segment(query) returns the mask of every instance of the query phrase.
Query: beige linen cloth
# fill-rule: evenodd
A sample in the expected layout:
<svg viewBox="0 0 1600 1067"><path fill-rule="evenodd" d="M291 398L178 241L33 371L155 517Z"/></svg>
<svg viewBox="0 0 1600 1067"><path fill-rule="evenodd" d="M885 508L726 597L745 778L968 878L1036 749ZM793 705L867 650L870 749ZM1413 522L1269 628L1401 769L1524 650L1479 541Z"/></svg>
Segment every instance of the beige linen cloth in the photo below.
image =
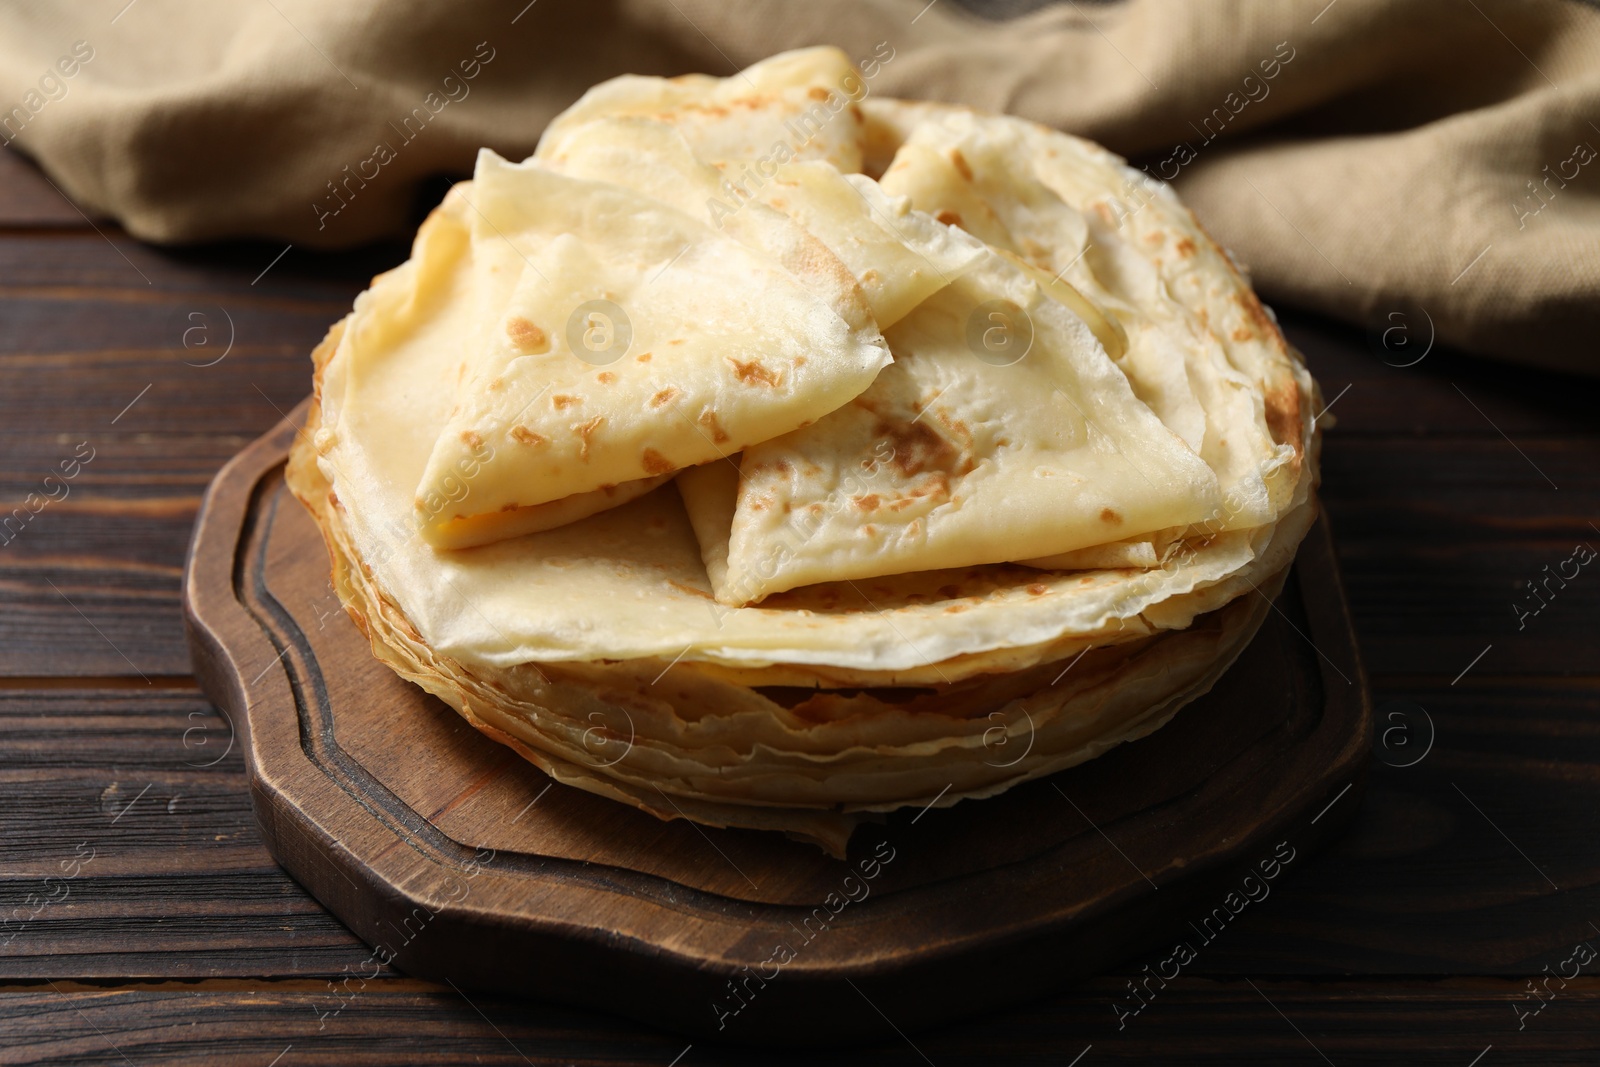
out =
<svg viewBox="0 0 1600 1067"><path fill-rule="evenodd" d="M380 0L99 1L0 8L0 139L29 154L84 208L117 217L134 236L165 243L252 235L312 247L346 246L404 230L424 176L468 173L479 145L516 159L530 153L544 124L589 85L621 72L727 74L783 48L834 43L861 62L879 56L871 93L946 100L1024 116L1100 141L1174 184L1212 232L1251 268L1264 295L1376 328L1391 311L1423 309L1443 343L1532 363L1600 374L1600 10L1575 0L1079 0L1040 7L1026 0L660 0L549 0L465 3Z"/></svg>

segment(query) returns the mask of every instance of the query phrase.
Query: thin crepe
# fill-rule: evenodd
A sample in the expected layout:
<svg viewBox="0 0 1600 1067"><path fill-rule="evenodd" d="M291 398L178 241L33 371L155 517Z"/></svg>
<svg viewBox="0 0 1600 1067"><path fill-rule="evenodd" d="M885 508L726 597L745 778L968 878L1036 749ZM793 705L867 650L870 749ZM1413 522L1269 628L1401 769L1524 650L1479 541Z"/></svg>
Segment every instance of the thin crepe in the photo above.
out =
<svg viewBox="0 0 1600 1067"><path fill-rule="evenodd" d="M865 106L873 126L870 135L881 148L902 138L881 179L885 190L910 197L916 207L960 226L1066 280L1121 324L1128 338L1127 351L1113 354L1139 396L1214 469L1228 504L1225 529L1247 528L1271 522L1288 507L1298 475L1298 396L1309 380L1287 355L1278 331L1243 278L1168 189L1089 142L1014 118L979 114L953 107L874 101Z"/></svg>
<svg viewBox="0 0 1600 1067"><path fill-rule="evenodd" d="M698 155L673 125L652 119L607 117L573 127L534 158L561 173L592 180L616 182L662 201L756 248L771 248L782 229L773 219L778 214L828 248L854 277L880 330L889 328L919 303L968 269L984 251L981 242L912 209L908 199L888 197L869 177L843 174L828 162L780 159L736 187Z"/></svg>
<svg viewBox="0 0 1600 1067"><path fill-rule="evenodd" d="M674 124L701 157L714 164L750 164L778 158L822 159L846 174L861 170L863 114L855 102L866 96L866 85L847 56L837 48L824 46L786 52L763 61L725 79L698 74L670 78L624 75L595 86L552 122L540 139L539 153L553 152L572 129L599 118L630 116L659 119Z"/></svg>
<svg viewBox="0 0 1600 1067"><path fill-rule="evenodd" d="M737 605L758 601L774 592L822 582L951 569L1059 553L1200 521L1221 504L1211 469L1139 401L1088 326L1020 267L993 252L891 329L887 338L897 357L865 393L813 425L744 450L723 580L712 584L720 602ZM696 481L682 487L693 520L702 503ZM995 331L1011 331L998 354L984 344Z"/></svg>
<svg viewBox="0 0 1600 1067"><path fill-rule="evenodd" d="M825 298L828 291L852 293L841 266L816 246L796 274L778 260L623 187L557 174L535 164L513 165L486 151L471 187L457 190L472 237L452 262L421 277L479 289L467 298L479 317L462 332L482 346L462 353L456 406L439 432L416 494L417 521L426 538L442 547L460 547L480 531L498 532L478 519L660 476L814 420L863 390L890 357L870 316ZM469 491L442 508L466 473ZM419 283L418 303L437 299Z"/></svg>

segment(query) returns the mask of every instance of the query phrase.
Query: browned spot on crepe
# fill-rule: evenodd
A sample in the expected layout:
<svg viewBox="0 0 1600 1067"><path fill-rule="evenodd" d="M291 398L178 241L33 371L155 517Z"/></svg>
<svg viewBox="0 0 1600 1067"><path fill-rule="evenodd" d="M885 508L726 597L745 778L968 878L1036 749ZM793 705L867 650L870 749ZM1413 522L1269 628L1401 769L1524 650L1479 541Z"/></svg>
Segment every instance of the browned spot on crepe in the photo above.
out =
<svg viewBox="0 0 1600 1067"><path fill-rule="evenodd" d="M708 409L703 411L698 420L701 426L716 445L726 442L730 437L721 426L714 410Z"/></svg>
<svg viewBox="0 0 1600 1067"><path fill-rule="evenodd" d="M1278 328L1266 311L1259 299L1253 292L1236 290L1232 297L1234 301L1242 310L1259 336L1270 339L1278 335Z"/></svg>
<svg viewBox="0 0 1600 1067"><path fill-rule="evenodd" d="M906 477L913 477L925 471L936 471L948 474L964 474L970 472L974 465L970 456L963 455L954 445L922 421L905 424L881 423L876 429L877 435L888 441L893 449L892 463Z"/></svg>
<svg viewBox="0 0 1600 1067"><path fill-rule="evenodd" d="M590 437L594 432L604 421L604 416L596 416L586 422L572 425L573 432L579 436L581 442L580 447L580 459L587 461L589 455Z"/></svg>
<svg viewBox="0 0 1600 1067"><path fill-rule="evenodd" d="M766 367L758 361L745 362L729 356L728 361L733 368L738 379L745 385L773 387L779 383L782 374Z"/></svg>
<svg viewBox="0 0 1600 1067"><path fill-rule="evenodd" d="M1301 418L1299 389L1291 380L1267 390L1264 396L1264 413L1273 441L1278 444L1293 444L1299 453L1301 445Z"/></svg>
<svg viewBox="0 0 1600 1067"><path fill-rule="evenodd" d="M520 443L529 446L539 446L547 443L549 439L522 426L518 425L511 428L510 435Z"/></svg>
<svg viewBox="0 0 1600 1067"><path fill-rule="evenodd" d="M526 318L519 316L511 316L506 323L506 333L519 350L528 353L546 352L549 348L548 336L541 328Z"/></svg>

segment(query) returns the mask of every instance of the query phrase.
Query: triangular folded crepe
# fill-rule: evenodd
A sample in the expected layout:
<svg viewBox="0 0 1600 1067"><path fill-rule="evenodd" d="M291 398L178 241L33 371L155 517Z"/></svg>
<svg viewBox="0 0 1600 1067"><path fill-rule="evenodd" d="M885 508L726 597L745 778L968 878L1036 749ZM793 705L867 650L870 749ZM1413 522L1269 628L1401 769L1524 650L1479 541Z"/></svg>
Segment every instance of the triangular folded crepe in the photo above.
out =
<svg viewBox="0 0 1600 1067"><path fill-rule="evenodd" d="M1261 395L1263 385L1229 360L1228 341L1214 332L1222 323L1207 318L1208 306L1221 314L1235 304L1215 281L1226 272L1207 272L1214 292L1190 307L1177 302L1163 281L1159 260L1197 256L1211 244L1198 234L1169 237L1188 216L1153 199L1128 208L1120 200L1129 195L1130 181L1078 142L1017 119L950 110L916 124L881 179L888 192L910 197L914 205L1069 281L1122 326L1129 340L1125 352L1111 352L1138 394L1169 427L1205 458L1217 475L1228 506L1217 516L1221 529L1249 528L1272 521L1286 505L1293 472L1275 475L1294 451L1274 439ZM1141 212L1158 234L1157 252L1138 247L1130 218L1142 223Z"/></svg>
<svg viewBox="0 0 1600 1067"><path fill-rule="evenodd" d="M688 142L672 125L647 118L604 118L572 129L548 152L543 145L535 158L566 175L620 184L660 200L756 248L777 252L786 243L780 235L796 226L818 240L842 262L859 285L879 327L886 330L918 304L967 269L984 252L981 242L912 208L909 199L887 196L874 180L861 175L845 175L826 162L814 161L777 162L736 188L696 154ZM788 218L786 226L774 213Z"/></svg>
<svg viewBox="0 0 1600 1067"><path fill-rule="evenodd" d="M749 448L744 451L724 565L713 533L718 513L727 514L726 482L718 477L690 477L679 486L702 543L717 600L731 605L755 602L772 593L818 582L944 569L1062 553L1202 520L1220 503L1215 477L1210 468L1140 402L1089 327L1022 267L998 253L987 253L982 263L929 299L887 333L896 360L864 394L812 426Z"/></svg>
<svg viewBox="0 0 1600 1067"><path fill-rule="evenodd" d="M845 173L860 172L862 156L861 131L865 120L855 102L867 95L866 83L845 54L837 48L824 46L792 51L767 59L724 79L699 74L670 78L624 75L596 85L550 123L538 146L541 155L556 147L571 130L597 118L630 116L656 118L672 123L686 137L700 157L713 164L731 163L729 177L736 181L765 161L795 158L827 161Z"/></svg>
<svg viewBox="0 0 1600 1067"><path fill-rule="evenodd" d="M712 459L815 420L861 392L891 357L845 269L813 240L797 232L782 262L661 203L619 186L558 174L536 164L510 164L488 151L482 153L469 197L480 334L468 335L456 408L435 444L416 496L418 524L431 544L454 547L493 539L506 528L486 518L656 476Z"/></svg>

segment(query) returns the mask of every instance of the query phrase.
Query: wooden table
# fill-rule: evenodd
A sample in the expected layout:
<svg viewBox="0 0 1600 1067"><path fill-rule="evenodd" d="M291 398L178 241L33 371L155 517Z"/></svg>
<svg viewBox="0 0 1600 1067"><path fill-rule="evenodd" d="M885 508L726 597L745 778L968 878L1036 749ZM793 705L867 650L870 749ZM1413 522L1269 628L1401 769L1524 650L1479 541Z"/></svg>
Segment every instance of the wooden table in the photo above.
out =
<svg viewBox="0 0 1600 1067"><path fill-rule="evenodd" d="M711 1047L594 1012L473 996L388 971L333 1017L330 983L362 965L369 951L271 862L253 824L239 751L191 677L179 610L179 573L199 498L219 465L290 410L309 388L309 349L375 272L404 257L401 245L332 257L263 244L174 252L145 247L105 222L90 223L17 156L0 157L0 714L0 1063L213 1064L503 1063L700 1065L763 1062L1026 1064L1579 1064L1600 1056L1600 962L1578 945L1600 940L1600 565L1548 584L1547 607L1520 620L1514 609L1584 541L1600 550L1600 385L1433 351L1414 368L1385 366L1362 331L1286 313L1284 323L1336 405L1323 456L1325 495L1378 709L1381 757L1352 833L1275 884L1120 1030L1114 1006L1154 958L988 1019L904 1038L886 1020L883 1045L839 1055L783 1057ZM2 524L19 504L28 521Z"/></svg>

